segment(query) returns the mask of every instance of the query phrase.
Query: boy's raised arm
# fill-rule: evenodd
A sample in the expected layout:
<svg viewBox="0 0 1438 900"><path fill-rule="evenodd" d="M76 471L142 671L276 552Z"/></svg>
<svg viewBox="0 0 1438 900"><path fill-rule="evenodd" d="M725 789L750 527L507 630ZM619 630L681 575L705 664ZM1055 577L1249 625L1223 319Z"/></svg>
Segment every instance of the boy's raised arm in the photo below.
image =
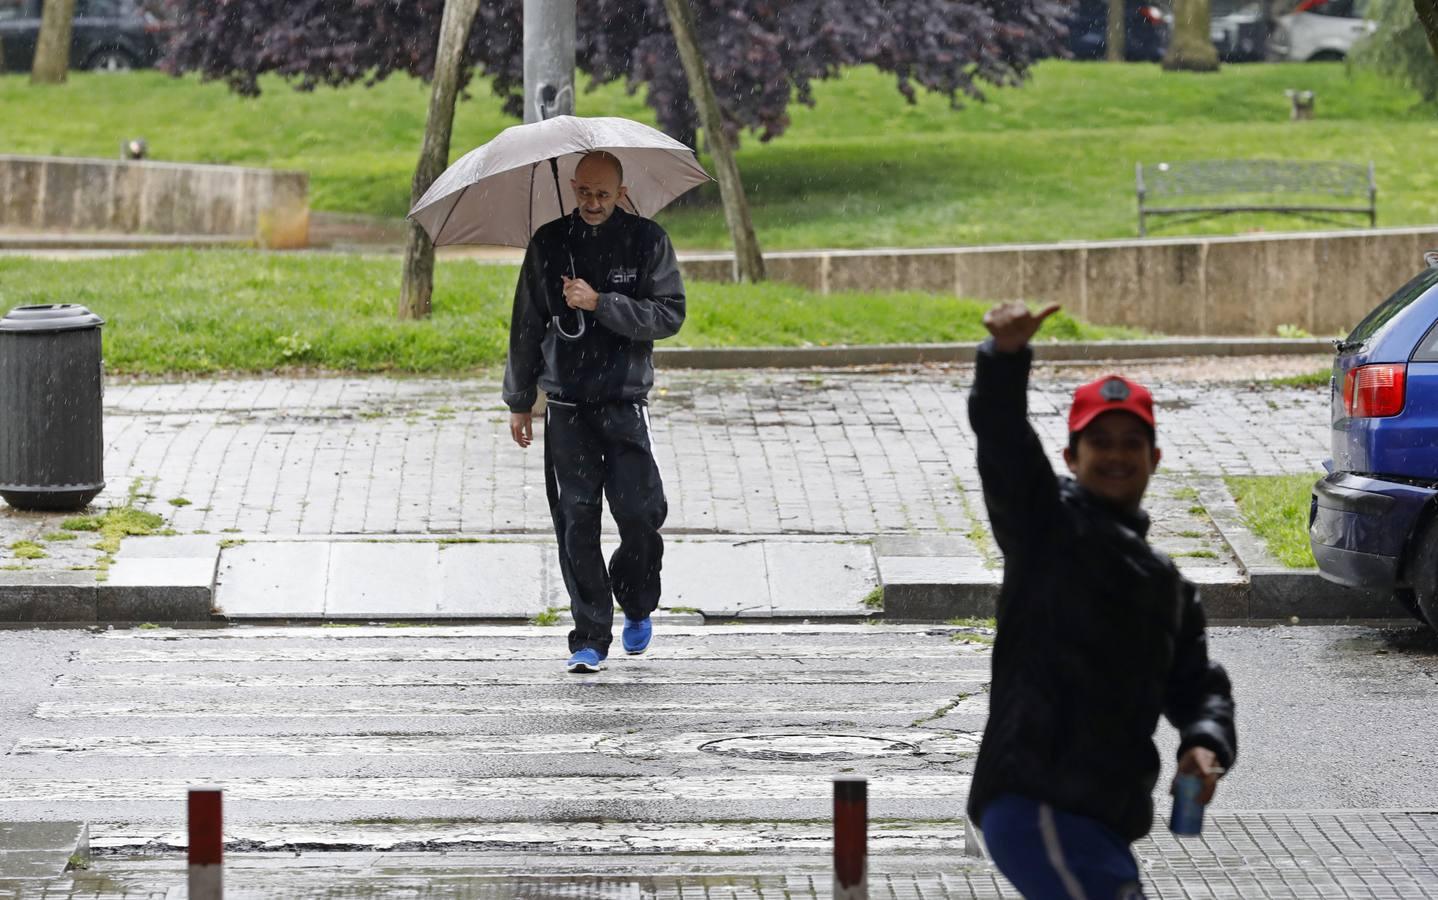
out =
<svg viewBox="0 0 1438 900"><path fill-rule="evenodd" d="M969 417L977 439L977 461L987 507L997 544L1009 556L1027 531L1045 521L1058 499L1058 486L1053 470L1027 417L1028 372L1032 358L1029 342L1047 317L1060 308L1054 304L1034 314L1022 302L1014 301L993 307L983 319L992 337L978 349L974 382L969 397Z"/></svg>

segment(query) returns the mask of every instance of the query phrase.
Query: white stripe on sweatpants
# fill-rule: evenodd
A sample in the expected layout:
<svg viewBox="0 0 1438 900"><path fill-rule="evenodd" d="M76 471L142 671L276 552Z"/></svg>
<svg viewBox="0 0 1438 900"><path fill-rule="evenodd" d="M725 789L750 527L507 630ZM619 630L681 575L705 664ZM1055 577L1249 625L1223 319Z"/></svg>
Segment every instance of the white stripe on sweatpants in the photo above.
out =
<svg viewBox="0 0 1438 900"><path fill-rule="evenodd" d="M1049 804L1041 804L1039 808L1039 826L1047 858L1063 885L1071 900L1087 900L1083 887L1075 875L1067 866L1058 834L1053 809Z"/></svg>
<svg viewBox="0 0 1438 900"><path fill-rule="evenodd" d="M553 472L553 477L556 489L556 502L562 498L562 486L558 474L557 466L552 466ZM545 411L545 441L548 442L551 436L550 417L550 411L547 403Z"/></svg>
<svg viewBox="0 0 1438 900"><path fill-rule="evenodd" d="M657 455L655 452L655 444L649 415L647 405L641 404L636 404L644 424L647 439L649 443L649 451L656 470L659 474L662 483L664 480L663 470L659 467Z"/></svg>

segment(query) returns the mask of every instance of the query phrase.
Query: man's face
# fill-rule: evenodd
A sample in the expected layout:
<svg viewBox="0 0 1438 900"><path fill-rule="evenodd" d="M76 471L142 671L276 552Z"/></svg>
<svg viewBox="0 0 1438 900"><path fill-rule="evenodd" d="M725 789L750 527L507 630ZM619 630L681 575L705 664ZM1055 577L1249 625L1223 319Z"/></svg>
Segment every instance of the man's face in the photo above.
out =
<svg viewBox="0 0 1438 900"><path fill-rule="evenodd" d="M600 160L584 160L579 166L571 183L581 218L587 225L596 226L606 222L626 190L620 183L620 177L615 167Z"/></svg>
<svg viewBox="0 0 1438 900"><path fill-rule="evenodd" d="M1064 449L1064 459L1079 484L1092 493L1119 508L1132 511L1138 509L1150 478L1160 461L1161 453L1152 443L1148 429L1136 415L1121 411L1111 411L1099 415L1080 433L1076 450Z"/></svg>

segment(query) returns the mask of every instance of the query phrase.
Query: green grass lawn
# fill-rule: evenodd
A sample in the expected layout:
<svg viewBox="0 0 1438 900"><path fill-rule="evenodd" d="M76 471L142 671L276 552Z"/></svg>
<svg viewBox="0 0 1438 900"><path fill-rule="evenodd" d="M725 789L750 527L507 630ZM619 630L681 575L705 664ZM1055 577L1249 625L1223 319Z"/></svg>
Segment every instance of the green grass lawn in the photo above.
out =
<svg viewBox="0 0 1438 900"><path fill-rule="evenodd" d="M1319 474L1285 476L1233 476L1224 478L1239 507L1246 525L1266 543L1271 553L1284 565L1297 568L1316 567L1309 542L1307 526L1312 488Z"/></svg>
<svg viewBox="0 0 1438 900"><path fill-rule="evenodd" d="M110 372L147 374L268 371L289 367L372 372L461 372L503 363L517 268L454 260L441 261L436 272L433 316L429 321L401 323L394 318L401 274L398 258L331 255L288 255L236 250L158 252L99 259L55 260L0 256L0 311L20 305L61 302L81 303L104 317L105 361ZM688 317L683 331L666 346L785 346L981 340L986 335L980 319L988 303L922 294L846 294L822 296L785 284L740 285L697 282L689 285ZM1061 313L1046 322L1044 336L1051 339L1110 339L1136 336L1132 330L1085 325Z"/></svg>
<svg viewBox="0 0 1438 900"><path fill-rule="evenodd" d="M1227 66L1218 74L1164 73L1155 65L1052 62L1038 66L1031 82L1017 89L989 90L989 101L951 111L945 98L925 95L911 107L894 91L892 79L866 67L815 86L816 108L793 105L790 132L767 145L747 136L740 157L761 241L767 249L937 245L1132 237L1135 233L1134 163L1252 157L1377 162L1380 225L1430 223L1438 168L1438 116L1413 93L1337 64ZM316 210L396 216L405 211L427 103L428 86L398 77L376 86L299 93L270 78L256 101L232 97L222 86L141 71L120 76L76 72L63 87L32 87L23 76L0 77L0 152L114 156L120 139L144 135L156 159L247 164L308 170ZM712 184L694 203L661 215L680 248L723 247L728 240ZM453 159L511 124L484 83L476 83L456 115ZM622 115L653 122L641 100L612 85L579 96L580 115ZM1219 219L1161 233L1220 233L1308 228L1300 219L1269 216ZM1317 120L1290 123L1285 87L1317 92Z"/></svg>

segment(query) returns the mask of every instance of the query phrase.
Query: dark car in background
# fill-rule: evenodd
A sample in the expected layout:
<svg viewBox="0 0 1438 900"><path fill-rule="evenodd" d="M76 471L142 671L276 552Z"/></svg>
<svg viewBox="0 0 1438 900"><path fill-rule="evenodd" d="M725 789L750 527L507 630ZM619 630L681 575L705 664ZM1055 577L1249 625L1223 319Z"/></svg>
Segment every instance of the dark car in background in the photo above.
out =
<svg viewBox="0 0 1438 900"><path fill-rule="evenodd" d="M1167 43L1168 28L1163 11L1156 4L1125 0L1125 60L1155 62L1162 59ZM1107 49L1108 0L1080 0L1074 6L1068 22L1069 32L1067 46L1074 59L1105 59Z"/></svg>
<svg viewBox="0 0 1438 900"><path fill-rule="evenodd" d="M76 0L72 37L70 65L73 69L106 70L114 71L153 66L161 56L168 35L165 23L147 11L135 0ZM43 0L0 0L0 43L3 47L4 68L8 71L28 71L32 65L40 28Z"/></svg>
<svg viewBox="0 0 1438 900"><path fill-rule="evenodd" d="M1266 0L1211 0L1210 13L1210 34L1220 59L1225 62L1257 62L1265 59L1271 26L1266 10Z"/></svg>
<svg viewBox="0 0 1438 900"><path fill-rule="evenodd" d="M1353 587L1391 591L1416 616L1438 629L1438 266L1438 255L1429 254L1429 267L1373 310L1345 339L1337 342L1330 389L1332 458L1324 463L1328 473L1314 485L1309 521L1310 544L1323 577Z"/></svg>

